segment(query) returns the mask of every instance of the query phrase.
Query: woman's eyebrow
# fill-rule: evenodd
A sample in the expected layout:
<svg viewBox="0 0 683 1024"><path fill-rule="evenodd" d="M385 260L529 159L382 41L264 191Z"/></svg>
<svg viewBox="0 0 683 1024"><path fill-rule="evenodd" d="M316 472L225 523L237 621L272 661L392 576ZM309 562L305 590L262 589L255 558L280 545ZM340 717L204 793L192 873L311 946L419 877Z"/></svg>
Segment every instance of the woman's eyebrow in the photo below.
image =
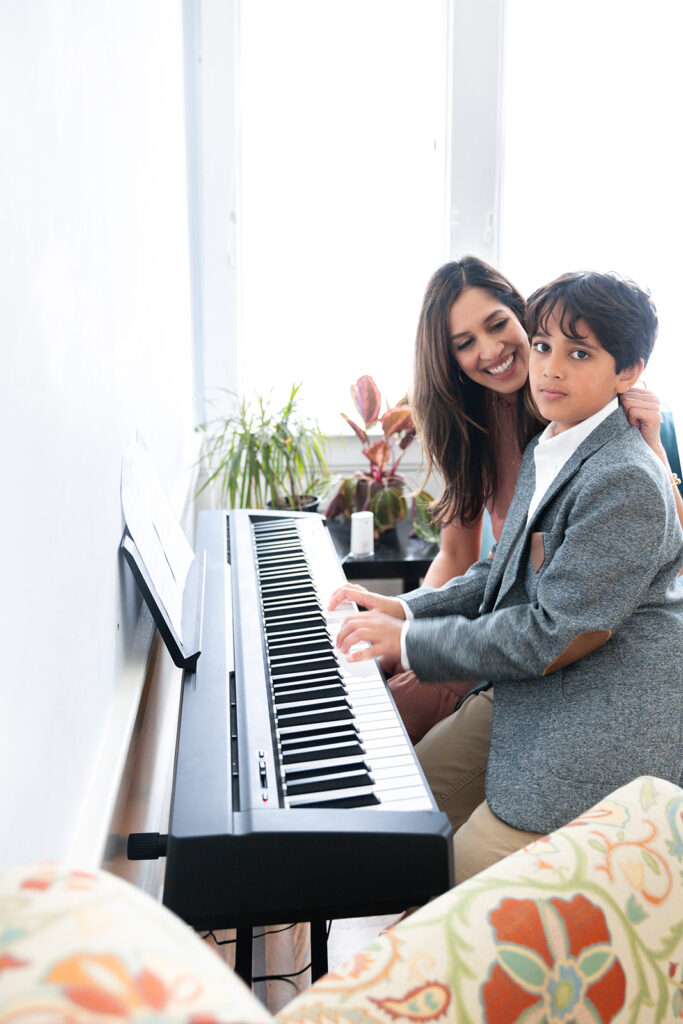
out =
<svg viewBox="0 0 683 1024"><path fill-rule="evenodd" d="M484 323L486 324L502 315L506 314L507 312L506 308L502 307L497 309L493 311L485 318Z"/></svg>
<svg viewBox="0 0 683 1024"><path fill-rule="evenodd" d="M506 308L501 308L493 311L482 321L483 325L488 325L493 320L506 313ZM470 335L473 331L469 330L451 335L449 339L451 341Z"/></svg>

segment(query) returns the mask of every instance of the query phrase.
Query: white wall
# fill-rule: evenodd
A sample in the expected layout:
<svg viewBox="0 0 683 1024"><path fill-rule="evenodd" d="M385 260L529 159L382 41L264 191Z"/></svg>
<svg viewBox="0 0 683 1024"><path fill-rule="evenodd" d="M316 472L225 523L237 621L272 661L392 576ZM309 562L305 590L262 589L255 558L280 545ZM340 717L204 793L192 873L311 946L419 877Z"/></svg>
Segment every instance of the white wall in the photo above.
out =
<svg viewBox="0 0 683 1024"><path fill-rule="evenodd" d="M117 551L122 529L119 490L121 448L137 428L141 430L156 457L163 483L170 491L184 466L192 425L192 381L184 123L182 5L167 0L11 0L0 5L0 210L0 333L3 354L0 405L3 450L1 524L4 543L0 611L3 662L0 691L0 865L33 857L67 856L131 646L139 602Z"/></svg>

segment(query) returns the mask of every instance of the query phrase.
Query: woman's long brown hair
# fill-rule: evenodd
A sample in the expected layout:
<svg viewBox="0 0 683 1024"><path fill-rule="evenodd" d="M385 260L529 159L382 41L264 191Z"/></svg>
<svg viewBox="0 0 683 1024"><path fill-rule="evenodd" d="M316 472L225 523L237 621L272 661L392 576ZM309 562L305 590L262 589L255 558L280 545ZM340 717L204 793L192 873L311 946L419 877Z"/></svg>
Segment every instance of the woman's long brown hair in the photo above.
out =
<svg viewBox="0 0 683 1024"><path fill-rule="evenodd" d="M486 501L495 494L497 483L496 464L490 432L488 390L460 372L449 341L448 317L453 304L467 287L480 287L508 307L524 327L525 300L506 278L487 263L473 256L445 264L432 277L427 287L417 329L412 407L427 460L427 478L434 468L443 476L443 490L432 511L434 522L444 526L457 519L467 526L478 518ZM517 439L521 451L543 424L535 411L526 385L517 394Z"/></svg>

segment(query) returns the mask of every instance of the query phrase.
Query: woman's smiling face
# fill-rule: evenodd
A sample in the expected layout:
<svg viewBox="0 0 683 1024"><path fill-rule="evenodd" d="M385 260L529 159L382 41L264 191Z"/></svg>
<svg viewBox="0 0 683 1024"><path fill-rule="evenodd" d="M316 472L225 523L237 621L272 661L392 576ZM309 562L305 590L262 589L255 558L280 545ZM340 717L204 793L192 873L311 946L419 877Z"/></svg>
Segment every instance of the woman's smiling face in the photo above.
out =
<svg viewBox="0 0 683 1024"><path fill-rule="evenodd" d="M473 381L501 394L513 394L523 387L528 376L529 342L524 328L513 311L486 290L476 287L467 287L451 307L448 318L449 343L460 370Z"/></svg>

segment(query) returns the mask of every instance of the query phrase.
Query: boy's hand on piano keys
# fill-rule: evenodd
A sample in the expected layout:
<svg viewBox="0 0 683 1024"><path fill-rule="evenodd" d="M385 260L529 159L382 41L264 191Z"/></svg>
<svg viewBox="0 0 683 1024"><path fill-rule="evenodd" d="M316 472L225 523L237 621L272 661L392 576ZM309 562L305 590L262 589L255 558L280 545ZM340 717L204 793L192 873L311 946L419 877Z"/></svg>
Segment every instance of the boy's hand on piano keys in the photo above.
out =
<svg viewBox="0 0 683 1024"><path fill-rule="evenodd" d="M337 636L337 646L346 656L349 663L376 658L398 661L401 653L400 646L402 623L398 618L378 611L370 611L357 615L349 616L342 625ZM351 651L358 644L368 644L359 650Z"/></svg>
<svg viewBox="0 0 683 1024"><path fill-rule="evenodd" d="M328 607L329 612L333 610L342 602L351 601L364 608L381 612L392 617L403 620L405 616L403 607L398 599L371 592L359 585L353 584L347 584L332 593Z"/></svg>

